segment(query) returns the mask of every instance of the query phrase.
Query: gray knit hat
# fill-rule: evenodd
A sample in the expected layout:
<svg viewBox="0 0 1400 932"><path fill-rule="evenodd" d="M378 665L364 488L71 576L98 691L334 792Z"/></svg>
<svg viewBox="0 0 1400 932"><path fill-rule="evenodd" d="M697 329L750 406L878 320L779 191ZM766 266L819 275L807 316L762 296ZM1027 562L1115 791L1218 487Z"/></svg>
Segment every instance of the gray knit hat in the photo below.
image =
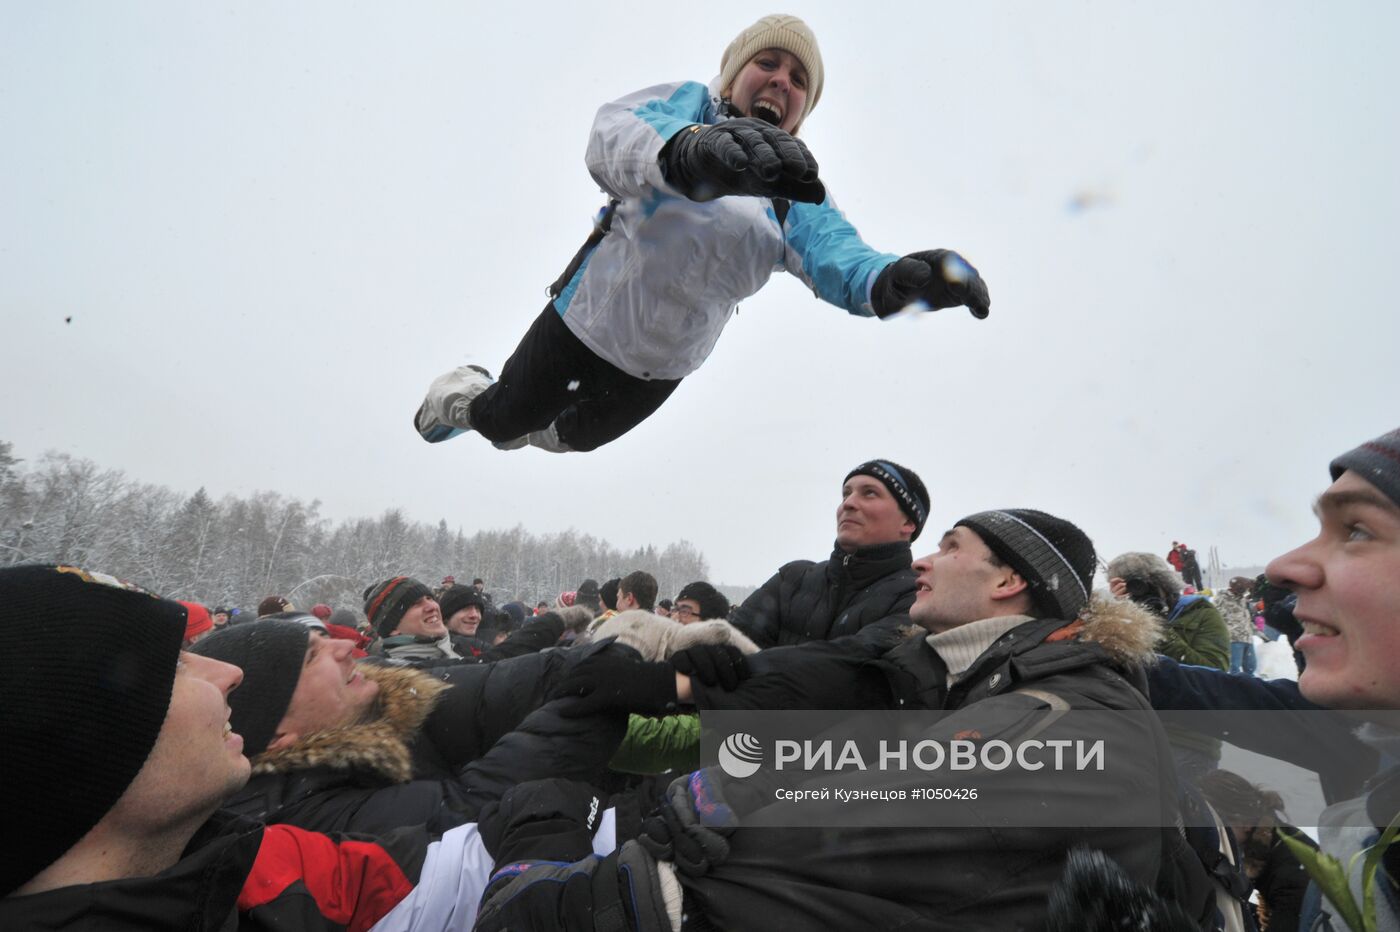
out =
<svg viewBox="0 0 1400 932"><path fill-rule="evenodd" d="M755 55L766 49L775 48L789 52L802 63L808 74L808 83L803 111L794 129L794 135L820 99L824 82L823 62L815 36L809 26L798 17L784 14L773 14L763 17L739 34L728 46L722 56L719 88L721 93L727 92L742 69Z"/></svg>
<svg viewBox="0 0 1400 932"><path fill-rule="evenodd" d="M294 621L262 619L255 622L219 631L196 643L190 652L239 666L243 671L243 681L229 697L231 727L244 738L244 753L251 759L263 751L276 735L276 729L286 714L304 666L311 629Z"/></svg>
<svg viewBox="0 0 1400 932"><path fill-rule="evenodd" d="M1039 511L1027 509L1005 509L978 513L958 521L955 526L965 526L975 532L999 558L1009 565L1028 582L1030 593L1036 605L1051 617L1074 620L1088 604L1096 562L1095 550L1091 541L1079 528L1069 522Z"/></svg>
<svg viewBox="0 0 1400 932"><path fill-rule="evenodd" d="M1334 459L1329 466L1334 482L1347 470L1354 471L1400 506L1400 428L1382 435Z"/></svg>

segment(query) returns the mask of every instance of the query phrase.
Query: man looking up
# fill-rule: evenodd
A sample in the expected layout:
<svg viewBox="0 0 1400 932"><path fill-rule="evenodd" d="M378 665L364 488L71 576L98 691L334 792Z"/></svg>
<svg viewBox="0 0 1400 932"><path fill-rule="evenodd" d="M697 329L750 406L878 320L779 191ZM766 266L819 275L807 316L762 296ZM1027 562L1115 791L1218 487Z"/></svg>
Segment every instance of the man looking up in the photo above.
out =
<svg viewBox="0 0 1400 932"><path fill-rule="evenodd" d="M918 537L929 514L929 495L915 471L888 460L871 460L852 469L844 479L836 519L836 542L832 554L823 564L803 559L786 564L740 606L731 621L762 648L846 636L886 617L907 613L914 600L914 577L910 544Z"/></svg>
<svg viewBox="0 0 1400 932"><path fill-rule="evenodd" d="M577 721L540 708L546 686L570 659L566 652L535 653L494 663L464 664L428 672L405 667L355 663L350 642L327 637L301 624L265 620L223 632L197 644L197 653L241 667L245 685L229 699L232 726L245 738L244 750L253 763L253 778L225 804L230 810L265 821L291 823L310 830L384 834L403 826L424 825L437 833L476 819L478 812L516 782L555 776L599 782L624 730L620 719Z"/></svg>
<svg viewBox="0 0 1400 932"><path fill-rule="evenodd" d="M0 846L0 929L94 929L141 932L153 929L369 929L390 913L398 913L395 928L444 929L446 913L471 921L485 878L462 866L481 845L471 825L435 841L421 828L403 829L392 838L344 840L283 825L265 826L218 809L250 776L241 736L230 728L228 699L243 679L239 667L180 650L186 625L186 609L104 576L69 566L23 566L0 570L0 635L9 646L0 655L0 744L6 751L2 788L16 804L6 816L7 843ZM307 627L286 625L306 638Z"/></svg>

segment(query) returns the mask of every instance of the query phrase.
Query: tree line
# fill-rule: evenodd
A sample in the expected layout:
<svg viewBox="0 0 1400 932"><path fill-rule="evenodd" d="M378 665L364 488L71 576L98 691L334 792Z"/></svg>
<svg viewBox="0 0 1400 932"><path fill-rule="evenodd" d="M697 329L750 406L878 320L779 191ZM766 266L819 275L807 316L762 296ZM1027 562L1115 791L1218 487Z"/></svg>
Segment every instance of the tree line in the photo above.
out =
<svg viewBox="0 0 1400 932"><path fill-rule="evenodd" d="M267 594L285 595L301 608L319 602L359 609L363 588L393 575L411 575L432 586L449 573L465 584L478 575L497 599L547 600L591 577L600 581L638 569L653 573L663 594L674 594L682 585L709 576L705 557L687 540L624 551L592 535L571 530L537 535L523 528L463 530L439 519L436 525L412 521L392 507L375 518L353 518L334 523L319 514L320 501L306 502L268 491L213 500L202 487L186 497L165 487L141 483L87 460L51 451L31 465L13 455L11 443L0 441L0 566L39 562L72 564L118 576L167 597L218 606L252 608Z"/></svg>

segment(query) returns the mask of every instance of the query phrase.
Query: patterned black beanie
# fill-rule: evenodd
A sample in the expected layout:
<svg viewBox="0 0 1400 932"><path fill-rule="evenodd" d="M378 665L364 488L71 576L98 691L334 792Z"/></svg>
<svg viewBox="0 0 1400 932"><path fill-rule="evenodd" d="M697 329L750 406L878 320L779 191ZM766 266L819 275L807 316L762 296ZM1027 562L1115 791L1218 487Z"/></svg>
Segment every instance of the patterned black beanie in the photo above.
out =
<svg viewBox="0 0 1400 932"><path fill-rule="evenodd" d="M265 619L216 632L191 647L191 652L237 666L243 670L243 681L229 696L231 728L243 737L245 755L252 758L264 750L275 735L277 726L285 715L303 668L311 631L308 626L297 622Z"/></svg>
<svg viewBox="0 0 1400 932"><path fill-rule="evenodd" d="M926 522L929 511L929 498L927 490L920 478L913 470L888 460L872 460L858 466L847 474L843 482L856 475L867 475L879 481L889 490L902 512L916 525L910 541L918 538Z"/></svg>
<svg viewBox="0 0 1400 932"><path fill-rule="evenodd" d="M1050 617L1068 620L1076 619L1089 602L1096 561L1096 554L1092 542L1079 528L1069 522L1039 511L1024 509L1005 509L978 513L958 521L955 526L966 526L977 534L997 556L1025 579L1035 604Z"/></svg>
<svg viewBox="0 0 1400 932"><path fill-rule="evenodd" d="M1330 465L1331 476L1335 482L1347 469L1356 472L1358 476L1373 485L1394 502L1400 506L1400 428L1368 442L1334 459Z"/></svg>
<svg viewBox="0 0 1400 932"><path fill-rule="evenodd" d="M370 623L380 637L388 637L398 624L408 609L425 596L432 597L433 593L427 586L415 579L405 576L397 576L365 589L364 595L364 611Z"/></svg>
<svg viewBox="0 0 1400 932"><path fill-rule="evenodd" d="M0 796L9 801L5 818L6 843L0 846L0 897L6 896L60 858L108 813L144 766L166 719L186 623L186 610L176 602L166 601L104 575L66 566L24 566L0 570L0 719L0 744L6 759L0 770Z"/></svg>

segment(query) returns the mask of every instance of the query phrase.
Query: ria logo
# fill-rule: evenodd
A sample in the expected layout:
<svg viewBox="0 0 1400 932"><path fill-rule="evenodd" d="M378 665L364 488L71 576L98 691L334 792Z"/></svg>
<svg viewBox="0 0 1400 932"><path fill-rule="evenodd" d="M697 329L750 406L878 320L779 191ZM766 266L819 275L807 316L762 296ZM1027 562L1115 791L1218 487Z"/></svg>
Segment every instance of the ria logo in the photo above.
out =
<svg viewBox="0 0 1400 932"><path fill-rule="evenodd" d="M718 751L718 759L722 770L731 777L745 778L754 774L762 766L763 752L762 746L758 739L746 733L734 733L724 740Z"/></svg>

